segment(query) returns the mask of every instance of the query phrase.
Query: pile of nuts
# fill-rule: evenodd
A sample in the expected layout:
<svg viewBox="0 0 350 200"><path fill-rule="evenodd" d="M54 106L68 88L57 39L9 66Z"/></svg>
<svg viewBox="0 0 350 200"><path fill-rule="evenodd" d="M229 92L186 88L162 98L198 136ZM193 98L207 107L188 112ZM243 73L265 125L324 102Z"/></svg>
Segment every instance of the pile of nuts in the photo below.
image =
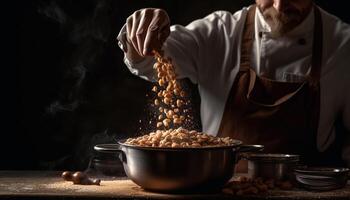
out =
<svg viewBox="0 0 350 200"><path fill-rule="evenodd" d="M147 147L170 147L174 148L195 147L219 146L228 146L233 144L234 140L228 137L223 138L217 137L212 136L207 134L198 132L194 130L190 131L181 127L176 129L162 130L158 130L155 132L151 132L150 134L141 136L136 138L131 138L127 139L126 144Z"/></svg>
<svg viewBox="0 0 350 200"><path fill-rule="evenodd" d="M153 67L157 73L158 83L158 87L156 86L152 87L152 91L156 93L157 98L154 100L154 104L158 109L157 124L157 128L179 127L189 116L186 116L187 110L182 108L189 103L184 98L186 94L182 89L179 83L176 79L175 71L170 58L164 58L162 52L153 51L156 61Z"/></svg>
<svg viewBox="0 0 350 200"><path fill-rule="evenodd" d="M226 194L237 195L253 195L266 193L271 190L276 189L286 190L290 190L294 188L294 185L289 181L288 180L284 181L277 181L273 179L268 179L264 180L263 178L258 178L252 179L242 176L237 178L237 180L234 180L226 184L226 185L222 191L222 192Z"/></svg>
<svg viewBox="0 0 350 200"><path fill-rule="evenodd" d="M75 184L84 185L100 185L101 180L99 179L94 179L89 177L84 173L79 171L77 172L64 171L61 175L62 178L66 181L71 181Z"/></svg>

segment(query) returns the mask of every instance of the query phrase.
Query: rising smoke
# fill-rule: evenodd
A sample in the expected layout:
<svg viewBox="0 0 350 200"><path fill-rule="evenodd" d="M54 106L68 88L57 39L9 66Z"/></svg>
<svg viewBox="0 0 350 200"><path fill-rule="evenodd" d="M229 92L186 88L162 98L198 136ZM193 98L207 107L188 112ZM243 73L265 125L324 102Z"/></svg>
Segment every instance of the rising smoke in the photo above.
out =
<svg viewBox="0 0 350 200"><path fill-rule="evenodd" d="M66 48L61 49L62 59L59 66L62 70L60 85L60 89L55 100L47 106L46 115L57 124L58 130L53 130L54 134L49 138L59 146L66 146L67 150L62 153L51 158L49 156L41 162L41 167L53 169L62 168L76 168L83 169L86 165L92 153L92 147L98 143L103 143L112 142L115 137L122 137L113 131L107 130L113 120L112 118L115 113L109 113L108 109L113 110L117 108L112 102L118 95L112 94L116 89L121 80L117 81L118 71L111 69L113 63L109 63L105 60L111 50L117 27L112 25L117 9L113 1L107 0L75 1L68 0L62 1L50 0L48 1L41 1L38 6L37 12L52 23L59 27L59 36L65 38ZM115 79L111 78L114 72ZM112 74L107 74L112 71Z"/></svg>

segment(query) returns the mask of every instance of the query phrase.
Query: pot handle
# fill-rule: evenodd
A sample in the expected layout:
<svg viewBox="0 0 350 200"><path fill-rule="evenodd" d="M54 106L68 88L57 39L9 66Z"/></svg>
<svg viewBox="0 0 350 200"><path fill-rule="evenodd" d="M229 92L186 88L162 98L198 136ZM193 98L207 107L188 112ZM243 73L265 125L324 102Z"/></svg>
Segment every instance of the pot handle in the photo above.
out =
<svg viewBox="0 0 350 200"><path fill-rule="evenodd" d="M264 149L264 145L241 145L239 148L239 152L242 153L256 152L261 151Z"/></svg>
<svg viewBox="0 0 350 200"><path fill-rule="evenodd" d="M122 151L119 144L99 144L94 146L94 150L99 151L97 152L108 153L113 153L122 152Z"/></svg>
<svg viewBox="0 0 350 200"><path fill-rule="evenodd" d="M264 145L241 145L238 151L239 152L236 163L239 160L243 159L247 159L249 153L257 152L262 151L263 151L264 147Z"/></svg>
<svg viewBox="0 0 350 200"><path fill-rule="evenodd" d="M126 163L127 161L125 153L124 153L119 144L99 144L94 146L94 150L99 151L97 152L108 153L119 153L119 158L121 161Z"/></svg>

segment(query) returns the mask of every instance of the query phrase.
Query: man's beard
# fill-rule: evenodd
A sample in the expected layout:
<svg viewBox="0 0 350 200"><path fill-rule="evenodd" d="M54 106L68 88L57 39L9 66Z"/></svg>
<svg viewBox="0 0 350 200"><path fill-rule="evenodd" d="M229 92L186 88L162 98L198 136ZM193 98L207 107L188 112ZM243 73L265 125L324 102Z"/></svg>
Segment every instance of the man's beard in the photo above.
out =
<svg viewBox="0 0 350 200"><path fill-rule="evenodd" d="M287 32L291 30L295 27L304 19L305 15L306 14L295 10L294 10L283 13L282 12L278 12L274 7L270 7L270 8L265 9L262 13L266 21L270 26L271 30L271 36L276 38L277 37L284 36Z"/></svg>

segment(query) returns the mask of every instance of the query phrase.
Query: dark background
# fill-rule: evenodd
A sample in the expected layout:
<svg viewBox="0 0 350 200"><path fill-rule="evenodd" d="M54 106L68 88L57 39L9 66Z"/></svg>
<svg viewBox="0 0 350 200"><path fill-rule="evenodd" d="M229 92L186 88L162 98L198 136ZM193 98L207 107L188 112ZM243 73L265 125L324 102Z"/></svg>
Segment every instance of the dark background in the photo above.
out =
<svg viewBox="0 0 350 200"><path fill-rule="evenodd" d="M118 47L115 39L126 18L136 10L145 7L160 7L168 11L172 23L185 25L195 19L203 17L216 10L227 10L233 12L255 1L233 0L111 0L41 0L21 1L17 0L2 4L1 13L2 24L1 35L1 106L1 149L0 169L48 169L59 170L68 169L72 170L85 169L92 153L92 146L98 143L113 142L113 138L125 138L149 131L145 123L148 119L151 84L134 76L128 71L123 62L123 53ZM316 1L324 9L349 23L350 17L346 12L346 1L325 1ZM196 88L187 81L182 81L187 87L195 104L194 115L198 119L198 107L200 102ZM198 121L195 128L201 129Z"/></svg>

